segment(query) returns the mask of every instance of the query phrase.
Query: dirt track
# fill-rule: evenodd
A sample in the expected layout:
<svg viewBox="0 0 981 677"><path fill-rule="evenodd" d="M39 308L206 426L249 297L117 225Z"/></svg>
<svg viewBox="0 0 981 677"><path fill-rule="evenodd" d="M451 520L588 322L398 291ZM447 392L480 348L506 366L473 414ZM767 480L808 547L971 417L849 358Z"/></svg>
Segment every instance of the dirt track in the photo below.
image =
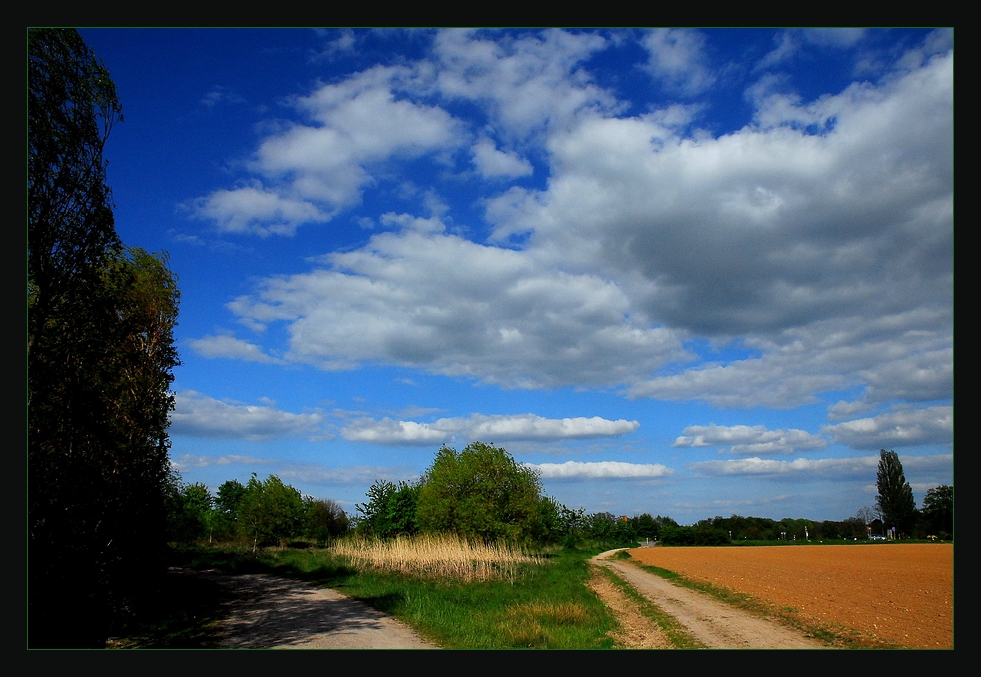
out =
<svg viewBox="0 0 981 677"><path fill-rule="evenodd" d="M332 590L312 586L298 581L256 574L230 576L214 574L213 578L232 593L228 617L221 625L216 638L219 646L229 648L371 648L380 649L439 648L422 639L414 630L381 612Z"/></svg>
<svg viewBox="0 0 981 677"><path fill-rule="evenodd" d="M825 644L812 637L806 636L794 630L721 603L703 594L676 586L657 576L646 572L627 561L605 559L616 551L611 551L591 560L595 564L610 568L661 609L672 616L687 629L700 643L709 648L828 648Z"/></svg>

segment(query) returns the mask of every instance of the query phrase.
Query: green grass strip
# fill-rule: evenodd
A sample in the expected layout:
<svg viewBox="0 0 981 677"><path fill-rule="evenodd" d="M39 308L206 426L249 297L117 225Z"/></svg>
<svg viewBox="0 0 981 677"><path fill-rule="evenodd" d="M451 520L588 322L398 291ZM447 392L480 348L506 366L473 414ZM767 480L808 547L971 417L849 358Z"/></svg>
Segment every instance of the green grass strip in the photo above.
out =
<svg viewBox="0 0 981 677"><path fill-rule="evenodd" d="M521 575L512 581L505 580L465 582L445 578L435 579L353 567L348 561L325 550L265 550L256 557L232 549L202 548L186 553L185 566L236 573L260 572L303 580L335 589L406 622L428 639L441 646L451 648L613 648L615 642L606 634L617 625L612 614L587 586L590 573L587 560L596 551L562 551L547 555L545 565L524 565Z"/></svg>

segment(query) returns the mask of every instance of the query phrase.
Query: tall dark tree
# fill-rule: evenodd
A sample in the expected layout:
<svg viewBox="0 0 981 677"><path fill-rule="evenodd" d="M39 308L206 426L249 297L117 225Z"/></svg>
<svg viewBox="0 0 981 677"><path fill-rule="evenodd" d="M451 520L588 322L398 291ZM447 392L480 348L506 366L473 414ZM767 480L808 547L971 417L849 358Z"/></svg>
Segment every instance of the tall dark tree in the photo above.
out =
<svg viewBox="0 0 981 677"><path fill-rule="evenodd" d="M905 477L902 465L896 452L881 449L877 475L877 484L878 494L876 502L886 528L890 529L894 528L902 534L911 534L916 518L915 502L911 488Z"/></svg>
<svg viewBox="0 0 981 677"><path fill-rule="evenodd" d="M954 533L953 516L953 485L940 485L927 491L924 498L922 514L927 527L931 535L943 538L952 538Z"/></svg>
<svg viewBox="0 0 981 677"><path fill-rule="evenodd" d="M73 29L29 30L28 327L29 645L103 646L114 613L131 604L161 559L165 530L169 440L166 431L173 398L169 390L178 357L172 341L180 292L164 257L122 246L115 231L102 151L110 129L122 116L109 74Z"/></svg>
<svg viewBox="0 0 981 677"><path fill-rule="evenodd" d="M111 192L106 183L106 164L103 158L104 145L113 126L122 119L121 109L110 74L74 29L33 29L29 30L28 134L29 140L28 171L29 248L28 255L29 298L28 349L30 353L44 331L50 329L48 319L87 298L88 288L96 283L105 261L122 248L114 227Z"/></svg>

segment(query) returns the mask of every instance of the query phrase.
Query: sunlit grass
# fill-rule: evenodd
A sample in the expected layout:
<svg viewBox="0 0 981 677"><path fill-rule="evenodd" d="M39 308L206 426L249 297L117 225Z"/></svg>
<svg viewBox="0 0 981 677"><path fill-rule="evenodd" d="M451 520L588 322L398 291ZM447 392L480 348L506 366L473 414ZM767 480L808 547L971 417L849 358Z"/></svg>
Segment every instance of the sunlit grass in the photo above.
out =
<svg viewBox="0 0 981 677"><path fill-rule="evenodd" d="M489 544L474 542L456 535L422 535L414 537L399 537L387 540L359 538L344 539L331 547L332 553L348 558L353 566L359 569L374 569L427 578L449 578L465 582L500 579L514 581L526 565L542 565L546 559L525 552L519 548L505 543Z"/></svg>

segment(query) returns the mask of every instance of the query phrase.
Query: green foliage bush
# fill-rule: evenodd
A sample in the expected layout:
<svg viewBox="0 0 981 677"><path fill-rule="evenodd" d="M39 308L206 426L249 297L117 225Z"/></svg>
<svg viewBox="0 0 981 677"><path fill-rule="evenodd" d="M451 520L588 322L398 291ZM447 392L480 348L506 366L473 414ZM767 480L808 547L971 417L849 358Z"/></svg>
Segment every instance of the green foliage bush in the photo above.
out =
<svg viewBox="0 0 981 677"><path fill-rule="evenodd" d="M522 542L541 540L546 530L542 512L541 480L536 472L520 464L504 449L475 441L461 452L445 447L440 449L432 465L423 476L419 495L417 517L421 530L432 533L449 532L490 541L503 540Z"/></svg>
<svg viewBox="0 0 981 677"><path fill-rule="evenodd" d="M282 546L301 531L304 508L302 497L299 491L290 485L286 484L276 475L269 475L265 481L259 481L254 472L242 496L238 509L240 523L251 538L254 550L261 544L270 544L277 543Z"/></svg>

